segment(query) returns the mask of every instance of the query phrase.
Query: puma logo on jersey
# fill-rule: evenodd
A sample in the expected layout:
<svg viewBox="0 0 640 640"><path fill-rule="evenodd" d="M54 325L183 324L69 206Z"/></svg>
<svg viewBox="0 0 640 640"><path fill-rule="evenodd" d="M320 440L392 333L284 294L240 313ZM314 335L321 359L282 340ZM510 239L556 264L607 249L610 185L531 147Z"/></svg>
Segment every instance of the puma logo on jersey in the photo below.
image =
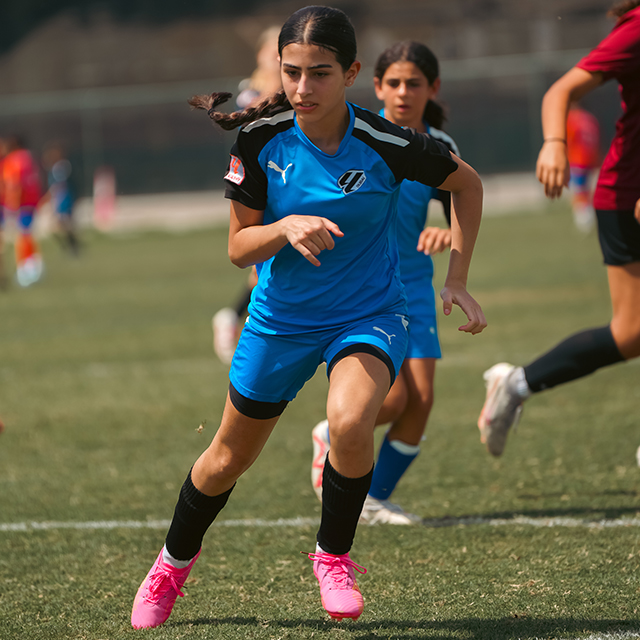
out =
<svg viewBox="0 0 640 640"><path fill-rule="evenodd" d="M293 165L290 162L284 170L279 167L276 163L270 160L267 165L269 169L270 168L280 173L282 177L283 181L283 182L286 186L286 173L288 169Z"/></svg>
<svg viewBox="0 0 640 640"><path fill-rule="evenodd" d="M363 185L366 180L365 172L361 170L349 170L342 175L338 180L338 184L344 193L347 195L359 189Z"/></svg>
<svg viewBox="0 0 640 640"><path fill-rule="evenodd" d="M388 338L389 342L390 345L391 343L391 339L394 337L396 337L396 334L389 334L387 333L382 329L378 327L374 326L373 329L382 333Z"/></svg>

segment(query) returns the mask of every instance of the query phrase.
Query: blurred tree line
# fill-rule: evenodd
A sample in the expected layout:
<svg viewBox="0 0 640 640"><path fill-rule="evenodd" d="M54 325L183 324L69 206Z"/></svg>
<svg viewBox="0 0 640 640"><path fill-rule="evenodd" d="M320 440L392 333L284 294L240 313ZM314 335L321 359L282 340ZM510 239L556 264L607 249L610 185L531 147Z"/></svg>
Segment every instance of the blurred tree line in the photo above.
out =
<svg viewBox="0 0 640 640"><path fill-rule="evenodd" d="M261 0L243 0L242 4L219 0L0 0L0 55L7 52L32 30L58 14L67 11L72 11L82 20L88 20L91 13L97 9L107 11L117 20L122 22L133 21L144 21L155 24L167 23L178 19L225 16L249 12Z"/></svg>

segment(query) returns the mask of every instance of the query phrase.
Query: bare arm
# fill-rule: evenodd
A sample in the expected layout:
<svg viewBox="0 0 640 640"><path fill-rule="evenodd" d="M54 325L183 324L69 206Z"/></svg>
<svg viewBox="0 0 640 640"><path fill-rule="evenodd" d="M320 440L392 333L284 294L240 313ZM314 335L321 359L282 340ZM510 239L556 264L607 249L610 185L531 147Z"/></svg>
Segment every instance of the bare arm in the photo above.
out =
<svg viewBox="0 0 640 640"><path fill-rule="evenodd" d="M544 141L537 160L536 173L538 180L544 185L546 197L555 198L560 196L564 187L569 183L569 168L566 145L567 134L566 123L570 103L579 99L600 85L603 80L602 74L589 72L574 66L549 88L542 101L542 124Z"/></svg>
<svg viewBox="0 0 640 640"><path fill-rule="evenodd" d="M451 245L451 228L430 227L426 227L420 234L417 246L417 251L429 255L434 255L442 252Z"/></svg>
<svg viewBox="0 0 640 640"><path fill-rule="evenodd" d="M342 233L337 225L326 218L314 216L291 215L269 225L263 225L264 212L252 209L235 201L231 201L231 209L228 250L231 261L236 265L242 268L268 260L289 243L315 266L320 266L320 261L315 257L324 249L333 249L335 243L332 234L341 237Z"/></svg>
<svg viewBox="0 0 640 640"><path fill-rule="evenodd" d="M469 267L479 228L482 210L483 190L481 181L474 169L452 153L452 157L458 164L458 169L454 172L441 184L439 188L451 191L453 200L451 223L451 247L448 270L444 287L441 293L445 315L450 315L453 304L459 305L468 318L468 323L458 329L473 334L481 332L486 326L486 320L480 306L466 290Z"/></svg>

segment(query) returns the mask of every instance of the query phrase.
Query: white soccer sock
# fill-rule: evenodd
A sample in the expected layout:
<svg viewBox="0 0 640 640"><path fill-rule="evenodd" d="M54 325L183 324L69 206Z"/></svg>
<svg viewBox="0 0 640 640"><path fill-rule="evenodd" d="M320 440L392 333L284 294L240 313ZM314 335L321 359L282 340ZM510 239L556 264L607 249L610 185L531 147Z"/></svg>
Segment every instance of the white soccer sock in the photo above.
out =
<svg viewBox="0 0 640 640"><path fill-rule="evenodd" d="M189 560L184 561L175 559L168 551L165 544L162 552L163 554L162 561L178 569L183 569L187 567L191 562L193 558Z"/></svg>
<svg viewBox="0 0 640 640"><path fill-rule="evenodd" d="M413 456L417 455L420 451L420 445L411 445L399 440L390 440L389 443L395 450L404 455L409 456Z"/></svg>
<svg viewBox="0 0 640 640"><path fill-rule="evenodd" d="M515 390L522 400L525 400L530 397L532 393L528 385L525 375L523 367L517 367L512 378Z"/></svg>

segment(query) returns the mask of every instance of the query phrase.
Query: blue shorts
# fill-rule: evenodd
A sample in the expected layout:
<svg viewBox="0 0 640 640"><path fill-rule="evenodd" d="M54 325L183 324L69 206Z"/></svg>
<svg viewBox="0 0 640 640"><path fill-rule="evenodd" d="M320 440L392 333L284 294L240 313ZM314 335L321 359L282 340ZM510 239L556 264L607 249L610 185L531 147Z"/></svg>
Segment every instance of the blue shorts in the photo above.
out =
<svg viewBox="0 0 640 640"><path fill-rule="evenodd" d="M28 232L32 226L35 212L35 206L30 205L26 206L27 205L20 207L18 218L19 227L22 232Z"/></svg>
<svg viewBox="0 0 640 640"><path fill-rule="evenodd" d="M324 362L328 363L327 372L328 377L334 364L347 354L365 352L378 356L389 368L392 385L404 359L408 340L408 319L402 314L390 313L363 319L357 322L333 327L326 330L295 334L275 335L261 333L252 328L250 316L244 327L234 354L229 375L232 386L245 398L254 401L272 403L293 400L302 387L315 373L318 366Z"/></svg>
<svg viewBox="0 0 640 640"><path fill-rule="evenodd" d="M406 359L413 358L431 358L440 359L442 355L439 341L436 316L432 315L414 314L410 316L411 320L409 340L406 355Z"/></svg>
<svg viewBox="0 0 640 640"><path fill-rule="evenodd" d="M570 166L570 182L569 186L570 190L580 191L584 191L588 189L590 175L592 171L590 168L574 166Z"/></svg>
<svg viewBox="0 0 640 640"><path fill-rule="evenodd" d="M437 327L435 297L432 281L426 280L410 281L404 284L408 300L408 308L410 320L410 332L406 358L442 358Z"/></svg>

